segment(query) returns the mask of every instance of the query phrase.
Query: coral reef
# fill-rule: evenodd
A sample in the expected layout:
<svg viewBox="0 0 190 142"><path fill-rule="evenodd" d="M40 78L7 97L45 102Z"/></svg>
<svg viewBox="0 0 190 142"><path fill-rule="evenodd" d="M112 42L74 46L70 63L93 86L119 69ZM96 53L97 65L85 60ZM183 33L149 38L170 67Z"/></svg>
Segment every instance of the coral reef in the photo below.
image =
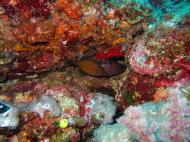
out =
<svg viewBox="0 0 190 142"><path fill-rule="evenodd" d="M168 26L173 26L180 22L182 18L189 14L190 10L190 4L188 0L166 0L168 1L160 0L121 0L108 0L108 2L118 7L120 7L119 8L131 3L138 3L139 6L135 6L134 4L130 5L132 6L132 9L139 10L140 5L142 7L148 8L150 11L150 17L151 17L149 21L150 27L154 27L160 24L161 23Z"/></svg>
<svg viewBox="0 0 190 142"><path fill-rule="evenodd" d="M175 142L190 141L189 127L190 75L190 19L190 0L0 0L0 141L38 142L86 142L117 142L121 141L164 142Z"/></svg>
<svg viewBox="0 0 190 142"><path fill-rule="evenodd" d="M118 124L114 124L113 126L103 126L96 130L94 134L98 142L99 141L113 141L111 142L126 140L124 141L128 141L131 139L144 142L165 141L189 141L189 134L188 136L189 130L189 102L186 97L186 94L181 91L187 87L185 86L181 87L177 87L169 88L170 95L166 101L161 101L157 103L153 103L149 102L138 106L131 106L126 109L123 116L122 116L117 120ZM114 131L118 131L117 133L122 135L123 134L124 136L113 135Z"/></svg>
<svg viewBox="0 0 190 142"><path fill-rule="evenodd" d="M110 77L120 74L125 71L126 67L125 65L120 63L116 61L107 61L99 62L95 60L91 59L82 59L78 62L78 66L79 68L80 69L85 73L91 76L98 77Z"/></svg>
<svg viewBox="0 0 190 142"><path fill-rule="evenodd" d="M104 142L111 141L109 142L125 141L129 141L130 135L128 134L128 130L124 125L120 124L115 124L113 125L107 125L99 127L97 130L95 130L94 134L95 138L90 141L95 142Z"/></svg>
<svg viewBox="0 0 190 142"><path fill-rule="evenodd" d="M32 103L22 104L18 104L17 106L21 112L22 111L35 112L39 114L42 119L44 115L45 110L46 111L49 111L50 112L54 115L56 116L60 116L61 114L61 108L54 99L49 96L43 96L36 101L30 102Z"/></svg>
<svg viewBox="0 0 190 142"><path fill-rule="evenodd" d="M114 103L112 98L108 96L101 94L97 94L95 95L97 96L93 97L93 102L92 111L91 109L92 113L92 114L95 118L93 119L97 119L95 120L102 124L109 123L113 122L113 119L112 119L116 112L116 107Z"/></svg>

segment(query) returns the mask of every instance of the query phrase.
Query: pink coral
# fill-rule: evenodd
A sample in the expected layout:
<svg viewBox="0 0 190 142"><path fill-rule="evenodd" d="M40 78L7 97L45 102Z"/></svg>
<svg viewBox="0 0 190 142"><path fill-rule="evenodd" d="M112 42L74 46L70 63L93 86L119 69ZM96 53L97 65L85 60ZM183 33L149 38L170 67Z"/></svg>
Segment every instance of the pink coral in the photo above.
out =
<svg viewBox="0 0 190 142"><path fill-rule="evenodd" d="M149 55L151 51L147 50L145 47L145 42L144 44L142 40L137 47L133 50L132 51L130 56L129 59L130 64L132 69L137 72L141 74L143 74L154 75L163 73L170 69L170 66L166 64L167 65L163 65L159 63L157 59L152 57Z"/></svg>
<svg viewBox="0 0 190 142"><path fill-rule="evenodd" d="M171 139L171 141L179 142L184 141L185 135L188 130L189 124L190 124L190 120L185 118L187 117L189 113L190 115L190 108L184 105L182 105L188 103L185 100L179 99L179 95L181 95L180 91L177 89L171 89L172 96L171 100L171 104L168 106L167 111L169 111L171 116L170 115L170 119L168 124L167 126L169 127L165 127L170 133L164 135L164 137ZM167 124L166 122L166 124L162 124L163 126Z"/></svg>
<svg viewBox="0 0 190 142"><path fill-rule="evenodd" d="M174 142L180 142L189 140L188 134L190 125L190 121L189 118L190 114L190 110L189 103L182 92L179 87L174 87L172 88L168 88L168 89L170 93L170 97L164 102L156 103L157 104L147 103L139 106L131 107L127 108L125 111L125 115L118 119L118 122L125 125L130 131L136 135L137 139L143 142L150 142L166 140ZM159 134L159 137L154 134Z"/></svg>
<svg viewBox="0 0 190 142"><path fill-rule="evenodd" d="M130 130L136 134L138 138L139 139L143 142L154 142L154 139L152 135L150 134L152 134L152 130L148 128L147 129L147 125L145 117L143 113L143 110L139 107L129 107L125 112L126 115L127 113L127 120L125 117L121 117L118 121L118 122L123 124L127 126Z"/></svg>

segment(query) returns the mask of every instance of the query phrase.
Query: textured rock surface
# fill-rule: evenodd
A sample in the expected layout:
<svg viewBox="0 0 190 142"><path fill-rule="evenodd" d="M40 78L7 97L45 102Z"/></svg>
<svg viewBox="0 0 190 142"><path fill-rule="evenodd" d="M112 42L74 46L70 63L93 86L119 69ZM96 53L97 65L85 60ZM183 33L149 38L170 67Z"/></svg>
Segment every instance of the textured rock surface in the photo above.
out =
<svg viewBox="0 0 190 142"><path fill-rule="evenodd" d="M0 102L8 105L0 105L0 141L43 142L62 142L93 141L98 142L117 141L161 141L165 139L169 141L186 141L190 137L184 125L190 120L188 116L184 119L184 114L180 111L189 111L190 92L189 88L190 72L190 22L189 18L190 6L189 0L94 0L0 0ZM59 122L67 122L65 126L55 125ZM152 110L156 111L157 115L147 113ZM155 126L155 129L149 129L148 124ZM152 117L161 119L160 123ZM94 130L95 139L91 138ZM166 113L161 115L161 109ZM167 135L161 136L165 131ZM177 95L183 93L187 95Z"/></svg>

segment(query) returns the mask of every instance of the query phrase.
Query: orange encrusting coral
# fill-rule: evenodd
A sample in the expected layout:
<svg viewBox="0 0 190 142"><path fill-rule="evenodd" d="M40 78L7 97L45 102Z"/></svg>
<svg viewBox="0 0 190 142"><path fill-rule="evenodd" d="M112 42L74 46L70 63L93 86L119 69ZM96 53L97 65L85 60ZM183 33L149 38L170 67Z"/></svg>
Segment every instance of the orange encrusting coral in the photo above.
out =
<svg viewBox="0 0 190 142"><path fill-rule="evenodd" d="M67 0L58 0L55 5L56 5L57 8L64 11L64 12L68 17L72 19L77 20L81 19L83 15L82 11L79 5L75 2L72 0L71 1Z"/></svg>
<svg viewBox="0 0 190 142"><path fill-rule="evenodd" d="M154 94L153 97L153 101L158 102L159 101L163 101L167 99L169 97L170 93L167 88L158 88Z"/></svg>

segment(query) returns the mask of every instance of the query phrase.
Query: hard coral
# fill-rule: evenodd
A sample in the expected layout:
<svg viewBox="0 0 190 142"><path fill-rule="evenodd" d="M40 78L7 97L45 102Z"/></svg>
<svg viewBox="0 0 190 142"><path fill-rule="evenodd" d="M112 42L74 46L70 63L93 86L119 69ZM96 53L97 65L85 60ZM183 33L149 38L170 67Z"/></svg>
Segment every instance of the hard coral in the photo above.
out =
<svg viewBox="0 0 190 142"><path fill-rule="evenodd" d="M178 142L183 141L188 141L189 139L189 103L186 98L184 93L178 88L168 88L171 95L165 101L161 101L157 103L145 103L141 105L128 107L125 111L123 116L120 117L117 121L118 123L113 125L103 126L97 129L94 133L95 141L104 142L109 141L113 142L122 141L128 141L130 140L146 142L163 141L174 141Z"/></svg>
<svg viewBox="0 0 190 142"><path fill-rule="evenodd" d="M106 95L102 94L100 94L96 93L92 100L93 104L94 102L91 112L92 114L98 123L104 124L113 122L113 116L114 116L116 111L116 107L113 101L113 98L110 97ZM102 117L101 115L102 113Z"/></svg>
<svg viewBox="0 0 190 142"><path fill-rule="evenodd" d="M18 55L17 59L12 65L10 74L8 76L9 79L13 79L22 77L29 76L42 73L43 72L51 70L58 67L63 66L63 62L61 61L65 58L59 54L55 53L52 51L41 51L43 50L35 52L33 51L31 52L30 50L27 55L27 56L23 54L27 52L22 52Z"/></svg>
<svg viewBox="0 0 190 142"><path fill-rule="evenodd" d="M33 101L30 103L18 104L18 106L20 110L20 111L35 112L39 114L41 118L43 118L45 110L46 111L50 111L53 115L57 116L57 117L61 115L61 108L53 98L49 96L42 96L42 97L35 101Z"/></svg>
<svg viewBox="0 0 190 142"><path fill-rule="evenodd" d="M36 0L25 0L27 1L19 0L1 0L0 3L5 10L6 14L11 18L13 19L18 18L28 19L32 17L38 17L42 16L43 17L48 18L50 14L50 8L48 6L48 2L49 4L53 2L52 0L44 0L40 1ZM19 17L20 16L22 17Z"/></svg>
<svg viewBox="0 0 190 142"><path fill-rule="evenodd" d="M162 88L158 88L158 89L153 96L153 100L156 102L163 100L165 100L169 97L170 93L169 93L168 89Z"/></svg>
<svg viewBox="0 0 190 142"><path fill-rule="evenodd" d="M52 38L54 37L55 27L53 24L53 22L49 20L38 20L32 19L31 21L25 22L17 25L14 31L15 38L21 43L25 45L25 46L30 45L43 46L43 44L46 45L50 43Z"/></svg>
<svg viewBox="0 0 190 142"><path fill-rule="evenodd" d="M72 19L77 20L81 19L81 18L83 14L81 8L76 2L77 1L71 0L72 1L66 0L58 0L55 5L56 5L57 8L63 10L68 17Z"/></svg>
<svg viewBox="0 0 190 142"><path fill-rule="evenodd" d="M189 24L188 15L185 20L177 24L176 21L180 20L184 14L189 13L189 2L186 0L167 1L129 0L108 0L104 1L98 0L11 0L0 0L0 97L1 99L11 103L11 105L1 105L0 109L2 117L0 127L5 125L6 120L11 120L11 122L17 122L17 113L20 120L18 128L16 132L8 128L8 131L0 131L5 135L14 135L9 139L26 142L39 141L86 141L92 131L96 126L104 124L95 131L95 142L112 141L188 141L189 127L189 104L183 93L189 97L190 64L189 63ZM12 105L13 102L18 108L15 117L3 116ZM124 109L126 110L123 116L112 126L110 125L105 127L105 124L114 122L113 116L122 114ZM77 68L85 72L90 76L83 76ZM54 122L63 122L63 125L56 126ZM14 124L6 123L9 126Z"/></svg>
<svg viewBox="0 0 190 142"><path fill-rule="evenodd" d="M132 69L141 74L144 74L156 76L162 74L169 72L171 72L176 59L185 57L185 43L188 39L188 32L185 30L179 29L175 29L175 30L171 28L166 30L162 29L159 31L156 30L154 33L149 32L145 33L145 37L139 40L133 45L134 47L130 54L129 59Z"/></svg>
<svg viewBox="0 0 190 142"><path fill-rule="evenodd" d="M154 78L150 77L151 76L140 75L136 73L132 72L125 72L121 78L117 80L112 80L113 85L116 92L115 101L119 104L119 108L122 110L126 108L131 105L138 104L140 104L147 101L152 101L153 97L154 92L155 94L156 88L154 85Z"/></svg>

